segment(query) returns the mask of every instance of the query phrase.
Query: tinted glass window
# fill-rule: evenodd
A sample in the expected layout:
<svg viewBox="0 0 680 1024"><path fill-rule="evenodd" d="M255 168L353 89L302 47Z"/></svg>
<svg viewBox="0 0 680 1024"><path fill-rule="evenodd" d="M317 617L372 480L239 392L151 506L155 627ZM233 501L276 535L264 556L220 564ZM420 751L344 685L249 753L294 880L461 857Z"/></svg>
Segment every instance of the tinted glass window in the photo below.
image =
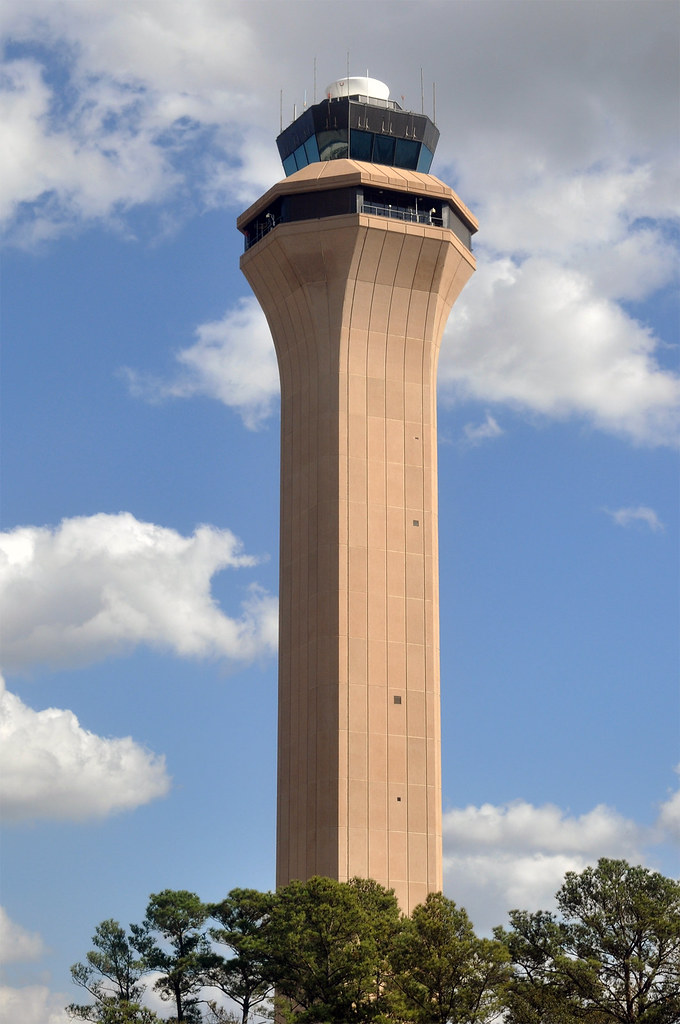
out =
<svg viewBox="0 0 680 1024"><path fill-rule="evenodd" d="M422 143L420 155L418 161L417 170L428 174L429 172L433 157L433 153Z"/></svg>
<svg viewBox="0 0 680 1024"><path fill-rule="evenodd" d="M286 176L289 176L295 172L297 168L294 155L291 154L283 160L283 165Z"/></svg>
<svg viewBox="0 0 680 1024"><path fill-rule="evenodd" d="M394 161L395 139L388 136L376 135L374 140L373 153L373 162L380 164L393 165Z"/></svg>
<svg viewBox="0 0 680 1024"><path fill-rule="evenodd" d="M314 163L320 160L316 136L312 135L304 144L305 151L307 159L307 163Z"/></svg>
<svg viewBox="0 0 680 1024"><path fill-rule="evenodd" d="M304 145L301 145L295 150L294 155L297 167L298 170L306 166L308 162L306 154Z"/></svg>
<svg viewBox="0 0 680 1024"><path fill-rule="evenodd" d="M405 169L416 170L418 166L418 160L420 143L409 139L396 139L395 166L400 167Z"/></svg>
<svg viewBox="0 0 680 1024"><path fill-rule="evenodd" d="M350 136L350 140L351 158L370 162L372 158L373 133L353 129Z"/></svg>
<svg viewBox="0 0 680 1024"><path fill-rule="evenodd" d="M317 133L317 140L320 160L329 160L347 157L347 133L346 129L336 129L338 130L321 131Z"/></svg>

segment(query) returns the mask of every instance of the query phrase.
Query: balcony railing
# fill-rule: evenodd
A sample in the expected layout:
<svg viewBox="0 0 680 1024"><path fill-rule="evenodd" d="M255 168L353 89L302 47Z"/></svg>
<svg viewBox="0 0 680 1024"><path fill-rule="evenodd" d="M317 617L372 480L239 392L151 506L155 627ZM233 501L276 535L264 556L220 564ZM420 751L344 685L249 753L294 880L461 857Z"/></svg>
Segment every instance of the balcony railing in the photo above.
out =
<svg viewBox="0 0 680 1024"><path fill-rule="evenodd" d="M358 205L358 212L370 215L382 216L409 222L438 226L443 226L443 220L441 216L436 216L434 209L428 210L420 210L416 207L404 207L391 204L379 204L360 201Z"/></svg>
<svg viewBox="0 0 680 1024"><path fill-rule="evenodd" d="M356 212L364 214L389 218L407 222L443 227L443 219L441 214L437 215L436 209L419 209L417 205L411 206L403 206L395 204L385 203L366 202L361 197L357 197L356 204ZM244 247L246 251L267 235L278 224L298 219L283 215L276 216L269 210L264 216L252 222L245 231ZM469 247L469 238L466 243Z"/></svg>

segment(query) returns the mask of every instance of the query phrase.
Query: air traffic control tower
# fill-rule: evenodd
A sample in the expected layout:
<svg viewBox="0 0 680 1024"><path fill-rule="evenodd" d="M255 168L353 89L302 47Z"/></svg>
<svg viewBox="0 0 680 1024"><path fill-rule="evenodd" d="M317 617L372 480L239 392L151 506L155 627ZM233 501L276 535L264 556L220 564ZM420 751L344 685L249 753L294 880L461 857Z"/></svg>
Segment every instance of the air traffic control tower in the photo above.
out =
<svg viewBox="0 0 680 1024"><path fill-rule="evenodd" d="M329 86L325 100L305 110L276 140L287 175L237 219L246 244L240 265L267 317L277 353L282 394L281 475L277 886L319 874L345 881L354 876L371 877L394 890L406 913L442 884L436 397L436 376L440 341L451 307L475 268L470 241L478 222L453 191L429 172L439 132L427 115L403 111L380 81L351 77Z"/></svg>

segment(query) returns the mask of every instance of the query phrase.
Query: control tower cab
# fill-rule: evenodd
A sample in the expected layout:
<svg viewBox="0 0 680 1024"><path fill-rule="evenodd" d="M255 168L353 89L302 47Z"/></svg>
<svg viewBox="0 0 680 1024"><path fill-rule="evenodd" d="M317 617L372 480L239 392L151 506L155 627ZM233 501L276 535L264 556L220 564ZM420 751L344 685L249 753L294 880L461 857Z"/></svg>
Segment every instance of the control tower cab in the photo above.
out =
<svg viewBox="0 0 680 1024"><path fill-rule="evenodd" d="M336 81L327 87L325 100L309 108L278 136L277 144L286 175L290 175L311 163L346 158L428 173L440 133L428 116L402 110L399 104L389 99L389 88L378 80L365 77L351 77Z"/></svg>

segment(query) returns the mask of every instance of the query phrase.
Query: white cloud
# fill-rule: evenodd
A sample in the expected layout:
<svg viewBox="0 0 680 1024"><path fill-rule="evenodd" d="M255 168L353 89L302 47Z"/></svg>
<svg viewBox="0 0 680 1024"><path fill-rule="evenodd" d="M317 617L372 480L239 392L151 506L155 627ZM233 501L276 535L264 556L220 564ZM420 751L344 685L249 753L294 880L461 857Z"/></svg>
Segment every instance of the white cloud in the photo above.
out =
<svg viewBox="0 0 680 1024"><path fill-rule="evenodd" d="M64 1008L69 1001L69 995L51 992L47 986L37 984L18 988L0 985L0 1019L17 1024L72 1024Z"/></svg>
<svg viewBox="0 0 680 1024"><path fill-rule="evenodd" d="M254 565L255 559L242 553L240 541L229 531L202 526L187 538L173 530L139 521L127 512L116 515L101 514L64 520L57 528L21 527L0 536L0 605L2 615L4 666L18 669L37 664L81 665L146 644L184 656L209 656L248 660L275 649L275 598L258 589L250 589L239 618L228 618L215 603L210 590L211 577L222 569Z"/></svg>
<svg viewBox="0 0 680 1024"><path fill-rule="evenodd" d="M641 837L639 828L610 808L601 805L578 817L570 817L558 807L549 804L539 807L520 800L501 806L487 805L450 810L446 813L445 834L457 850L486 848L522 851L531 848L546 853L575 852L593 854L608 848L621 852L624 848L630 851L636 849Z"/></svg>
<svg viewBox="0 0 680 1024"><path fill-rule="evenodd" d="M645 506L637 506L635 507L623 507L615 510L603 509L612 519L618 525L624 527L630 526L636 523L644 523L654 532L664 531L664 526L653 509Z"/></svg>
<svg viewBox="0 0 680 1024"><path fill-rule="evenodd" d="M680 843L680 787L675 792L671 794L660 806L657 824L663 836ZM680 776L680 765L676 767L676 771Z"/></svg>
<svg viewBox="0 0 680 1024"><path fill-rule="evenodd" d="M29 56L7 61L0 85L0 110L2 114L3 196L0 219L13 227L12 237L19 243L31 243L56 234L67 227L95 217L115 222L121 212L141 203L157 204L186 190L209 200L218 177L222 183L221 195L228 201L243 193L246 168L240 169L241 142L235 147L233 130L222 140L215 135L226 125L248 125L259 102L247 85L256 64L253 30L237 12L223 4L197 0L188 18L185 5L175 0L124 5L102 2L81 5L36 1L4 14L4 35L16 45L28 45ZM55 66L67 84L57 91L53 86ZM49 47L35 58L30 46L36 42ZM181 162L188 153L194 154L190 175Z"/></svg>
<svg viewBox="0 0 680 1024"><path fill-rule="evenodd" d="M234 89L240 95L257 58L257 36L235 4L223 4L220 0L196 0L189 17L183 0L166 0L161 6L154 0L139 0L133 5L121 5L111 0L94 0L83 9L63 0L33 0L29 8L21 6L6 12L2 29L10 38L24 40L36 39L50 45L66 39L75 50L70 56L87 75L114 75L124 82L148 81L157 90L192 101L195 91L210 86ZM225 96L204 96L203 102L221 106ZM248 97L242 96L247 105Z"/></svg>
<svg viewBox="0 0 680 1024"><path fill-rule="evenodd" d="M19 241L39 241L83 219L110 217L119 210L141 203L164 199L177 180L165 151L155 143L152 130L143 124L142 98L104 83L92 85L69 124L51 128L50 110L55 98L36 61L26 59L9 62L4 69L0 99L2 117L0 135L3 148L3 192L0 207L0 221L8 224L16 213L18 217L14 238ZM23 204L36 204L31 211Z"/></svg>
<svg viewBox="0 0 680 1024"><path fill-rule="evenodd" d="M444 847L445 887L448 894L467 909L478 930L489 931L495 924L504 924L503 913L515 908L533 910L551 908L566 871L579 871L602 856L619 857L640 863L642 846L649 837L644 830L612 809L602 805L579 817L572 817L553 805L537 807L522 800L498 807L490 805L448 811L444 816Z"/></svg>
<svg viewBox="0 0 680 1024"><path fill-rule="evenodd" d="M642 218L671 218L677 215L677 207L658 200L654 187L655 171L653 167L633 162L631 166L621 167L609 164L567 175L528 177L516 186L511 204L503 193L490 190L479 216L481 223L480 237L484 245L497 252L530 254L547 258L567 259L574 268L583 267L584 260L591 271L602 269L591 260L594 253L611 257L613 248L627 241L632 244L626 253L625 265L638 270L638 279L627 281L626 294L630 297L641 297L673 278L676 270L673 264L672 247L664 243L661 232L639 225ZM614 283L610 291L615 297L622 292ZM621 263L621 255L614 252L614 265ZM645 265L652 260L653 271L650 276ZM617 280L609 269L609 280Z"/></svg>
<svg viewBox="0 0 680 1024"><path fill-rule="evenodd" d="M255 299L247 298L242 300L220 320L201 325L196 329L197 342L190 347L182 350L175 357L181 368L171 379L159 380L130 369L125 370L132 393L152 401L170 397L190 397L200 395L215 398L237 411L248 428L255 430L272 411L279 392L279 381L274 347L268 325Z"/></svg>
<svg viewBox="0 0 680 1024"><path fill-rule="evenodd" d="M555 417L579 416L604 429L646 444L671 444L677 441L680 379L659 367L655 359L656 340L650 330L633 320L617 305L597 292L586 275L546 259L530 258L520 264L508 256L482 264L458 302L447 328L440 364L440 390L444 397L457 394L500 403Z"/></svg>
<svg viewBox="0 0 680 1024"><path fill-rule="evenodd" d="M467 442L472 445L478 445L484 441L496 438L502 436L504 432L497 422L488 412L485 421L480 424L469 423L464 426L463 430Z"/></svg>
<svg viewBox="0 0 680 1024"><path fill-rule="evenodd" d="M581 872L593 859L579 855L530 853L513 856L499 849L494 856L475 854L444 856L444 892L465 908L479 933L489 934L496 925L507 925L507 914L512 908L533 911L554 909L554 897L568 871Z"/></svg>
<svg viewBox="0 0 680 1024"><path fill-rule="evenodd" d="M6 821L17 821L31 819L81 820L93 817L101 817L140 806L166 794L170 786L164 759L142 748L129 737L109 739L100 737L82 728L76 716L70 711L53 708L35 712L1 685L0 698L0 807Z"/></svg>
<svg viewBox="0 0 680 1024"><path fill-rule="evenodd" d="M39 959L45 951L42 939L39 933L28 931L18 924L12 921L4 907L0 906L0 964L30 961Z"/></svg>

